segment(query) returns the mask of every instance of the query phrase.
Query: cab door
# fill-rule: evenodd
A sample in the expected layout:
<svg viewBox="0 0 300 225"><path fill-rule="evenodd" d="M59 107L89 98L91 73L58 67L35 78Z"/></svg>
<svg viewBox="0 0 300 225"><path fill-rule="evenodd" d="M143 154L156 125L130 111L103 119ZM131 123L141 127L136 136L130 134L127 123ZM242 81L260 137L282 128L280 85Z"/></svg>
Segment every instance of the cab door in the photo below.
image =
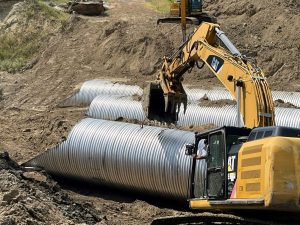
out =
<svg viewBox="0 0 300 225"><path fill-rule="evenodd" d="M226 166L225 153L225 138L224 131L217 131L219 132L209 134L209 141L207 161L207 174L206 187L207 195L209 199L225 199L225 190L226 184L225 186L226 178L225 170Z"/></svg>

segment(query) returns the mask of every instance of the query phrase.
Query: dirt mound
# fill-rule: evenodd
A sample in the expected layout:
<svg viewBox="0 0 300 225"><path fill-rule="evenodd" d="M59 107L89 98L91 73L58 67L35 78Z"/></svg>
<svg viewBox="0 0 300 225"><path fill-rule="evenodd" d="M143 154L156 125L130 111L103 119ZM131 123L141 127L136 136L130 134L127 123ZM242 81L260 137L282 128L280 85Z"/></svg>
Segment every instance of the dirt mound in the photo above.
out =
<svg viewBox="0 0 300 225"><path fill-rule="evenodd" d="M242 52L256 59L258 64L269 78L269 82L273 90L280 90L289 91L300 90L300 63L299 59L300 51L300 38L296 30L300 30L300 3L296 0L281 1L277 0L270 1L266 0L257 0L253 1L247 0L238 1L230 0L221 1L221 0L206 1L205 10L217 17L223 29Z"/></svg>
<svg viewBox="0 0 300 225"><path fill-rule="evenodd" d="M94 207L87 203L78 203L73 201L66 192L62 190L58 184L45 174L34 172L26 172L22 171L18 164L10 159L8 154L5 152L0 154L0 167L1 171L0 176L0 197L1 203L0 220L0 224L76 224L81 223L90 224L94 224L101 221L103 216Z"/></svg>
<svg viewBox="0 0 300 225"><path fill-rule="evenodd" d="M291 108L300 109L300 107L298 107L289 102L284 102L283 100L279 99L275 101L274 104L275 108L276 107Z"/></svg>
<svg viewBox="0 0 300 225"><path fill-rule="evenodd" d="M198 105L204 107L223 107L227 105L236 105L236 101L234 100L225 99L217 100L210 100L206 95L200 99Z"/></svg>
<svg viewBox="0 0 300 225"><path fill-rule="evenodd" d="M57 33L63 26L63 24L67 24L67 19L69 15L56 10L49 6L46 2L37 0L25 0L13 5L11 11L4 11L8 14L0 24L0 70L12 72L23 71L27 69L30 69L36 64L37 60L36 56L39 55L41 49L45 46L45 42L50 38L52 34Z"/></svg>

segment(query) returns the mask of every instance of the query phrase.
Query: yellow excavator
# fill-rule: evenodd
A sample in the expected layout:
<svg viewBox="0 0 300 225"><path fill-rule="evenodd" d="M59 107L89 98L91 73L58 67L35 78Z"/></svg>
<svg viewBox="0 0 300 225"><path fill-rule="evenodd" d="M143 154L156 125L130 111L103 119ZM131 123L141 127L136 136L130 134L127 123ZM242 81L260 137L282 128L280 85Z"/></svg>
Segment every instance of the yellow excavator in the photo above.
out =
<svg viewBox="0 0 300 225"><path fill-rule="evenodd" d="M255 127L274 126L274 109L271 91L262 70L252 60L241 54L220 28L218 24L203 22L175 52L171 57L164 57L162 68L158 76L158 81L149 85L147 90L149 94L145 101L147 106L145 109L146 113L149 118L176 121L178 117L178 113L182 105L185 112L187 105L187 96L182 85L183 77L186 72L196 67L201 69L205 64L210 69L238 102L238 108L241 113L245 127L251 128Z"/></svg>
<svg viewBox="0 0 300 225"><path fill-rule="evenodd" d="M170 16L163 18L158 19L157 23L181 23L183 36L183 40L187 39L186 38L186 28L187 24L191 24L198 25L203 22L216 22L216 18L213 17L208 15L207 13L203 12L203 4L202 0L188 0L182 1L178 0L170 4Z"/></svg>
<svg viewBox="0 0 300 225"><path fill-rule="evenodd" d="M265 210L291 213L300 211L300 129L281 127L276 127L274 120L274 108L271 91L263 72L252 59L246 57L237 49L216 23L202 22L174 53L171 57L164 57L161 71L157 77L157 81L149 85L144 96L145 110L148 118L176 122L180 110L185 111L187 106L187 96L182 84L183 78L186 72L196 67L200 69L205 65L209 68L236 100L238 112L237 127L223 127L203 133L196 134L196 142L186 147L186 156L196 155L199 150L199 143L207 142L206 148L207 154L203 159L198 160L194 157L190 180L190 195L189 204L191 209L204 210ZM202 160L206 160L206 178L204 182L197 179L197 164ZM154 220L152 224L170 224L166 218Z"/></svg>

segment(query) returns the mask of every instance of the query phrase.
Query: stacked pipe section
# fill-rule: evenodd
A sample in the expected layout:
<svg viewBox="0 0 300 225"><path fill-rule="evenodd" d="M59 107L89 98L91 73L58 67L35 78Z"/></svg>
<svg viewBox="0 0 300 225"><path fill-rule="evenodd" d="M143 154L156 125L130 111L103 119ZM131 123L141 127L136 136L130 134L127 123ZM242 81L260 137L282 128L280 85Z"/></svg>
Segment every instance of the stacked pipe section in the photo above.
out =
<svg viewBox="0 0 300 225"><path fill-rule="evenodd" d="M99 184L128 189L128 190L167 197L178 200L186 200L189 196L189 181L192 158L185 155L185 148L187 144L192 144L195 142L194 133L184 131L137 125L125 123L87 118L83 120L74 127L65 142L27 162L25 166L41 167L51 174L60 176L71 177ZM197 178L197 182L204 182L206 165L205 160L198 160L196 170ZM203 142L199 148L203 147Z"/></svg>
<svg viewBox="0 0 300 225"><path fill-rule="evenodd" d="M135 100L131 97L107 96L98 96L93 100L87 113L88 116L93 118L111 120L116 120L120 118L137 120L142 121L146 119L141 102ZM182 108L179 113L177 125L182 126L213 124L217 126L236 126L237 122L236 105L229 105L222 107L205 107L197 105L189 105L184 115ZM276 125L289 127L300 128L300 110L292 108L281 108L277 107L275 110L275 121ZM242 120L240 124L244 124Z"/></svg>
<svg viewBox="0 0 300 225"><path fill-rule="evenodd" d="M64 101L64 102L60 104L61 107L78 106L89 106L93 99L99 95L105 95L112 96L110 95L128 96L132 96L136 95L140 96L143 94L143 90L138 86L134 85L128 85L116 83L110 82L112 81L98 80L91 80L85 82L77 93Z"/></svg>
<svg viewBox="0 0 300 225"><path fill-rule="evenodd" d="M64 101L65 102L60 105L65 107L70 106L87 106L91 103L93 99L99 95L109 95L128 96L132 96L136 95L141 97L143 93L143 89L136 85L130 85L114 83L110 81L98 80L91 80L85 82L77 93L73 96ZM217 88L209 90L201 89L194 89L187 87L185 87L189 103L192 104L196 103L205 96L210 100L213 101L225 99L233 100L232 96L228 91L223 88ZM300 92L291 92L273 91L272 93L274 101L278 100L282 100L285 102L289 102L295 106L300 107Z"/></svg>

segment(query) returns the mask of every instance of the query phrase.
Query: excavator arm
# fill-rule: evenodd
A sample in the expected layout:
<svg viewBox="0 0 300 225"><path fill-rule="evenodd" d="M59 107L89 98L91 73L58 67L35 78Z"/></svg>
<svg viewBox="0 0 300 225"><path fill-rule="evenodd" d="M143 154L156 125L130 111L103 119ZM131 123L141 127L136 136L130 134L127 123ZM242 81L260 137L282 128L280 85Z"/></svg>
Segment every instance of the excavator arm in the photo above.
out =
<svg viewBox="0 0 300 225"><path fill-rule="evenodd" d="M225 87L238 102L238 109L244 122L244 126L250 128L262 126L270 126L274 125L274 108L270 89L263 72L255 63L241 54L220 29L219 25L211 23L203 22L171 57L164 57L161 71L157 78L159 80L155 83L151 83L148 90L149 95L146 101L146 113L149 118L154 119L162 118L168 122L177 120L179 110L182 106L185 112L187 105L187 97L182 85L183 77L187 72L196 66L199 68L206 64L211 71L212 71Z"/></svg>

